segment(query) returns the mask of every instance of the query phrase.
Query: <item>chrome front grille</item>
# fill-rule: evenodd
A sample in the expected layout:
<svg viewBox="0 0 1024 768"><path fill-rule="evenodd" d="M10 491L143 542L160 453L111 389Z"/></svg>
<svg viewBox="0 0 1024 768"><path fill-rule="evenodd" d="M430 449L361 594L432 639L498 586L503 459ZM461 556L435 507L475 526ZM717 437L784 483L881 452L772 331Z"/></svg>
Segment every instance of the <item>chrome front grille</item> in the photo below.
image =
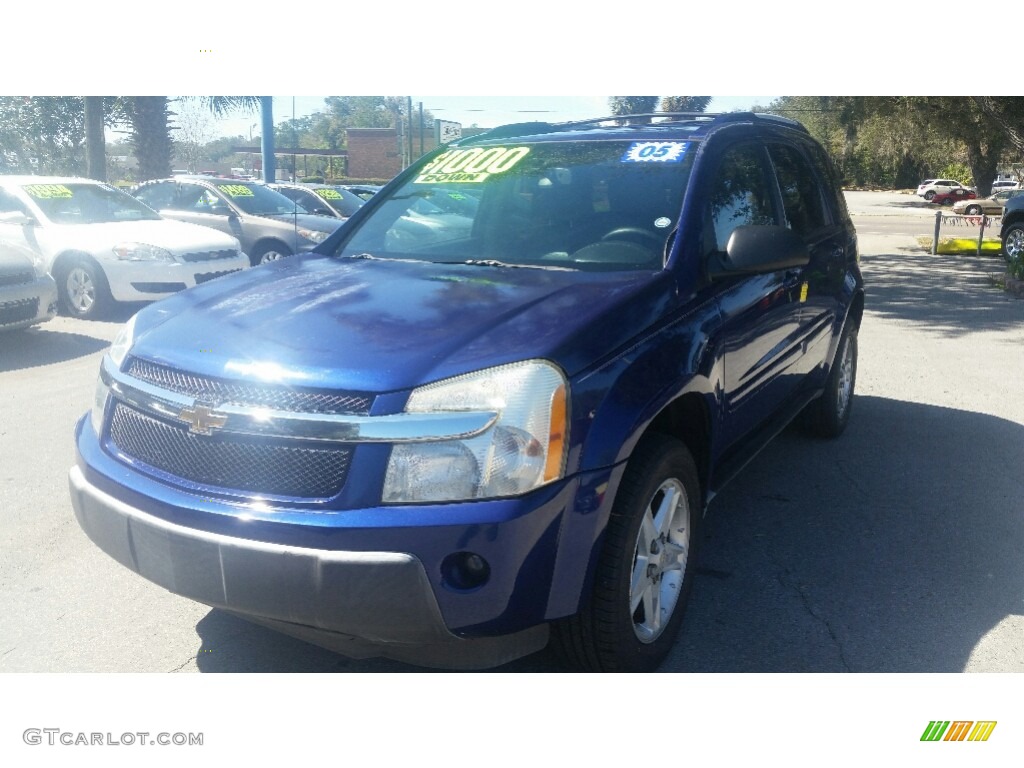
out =
<svg viewBox="0 0 1024 768"><path fill-rule="evenodd" d="M125 370L128 375L167 390L192 397L201 402L216 405L228 404L257 407L293 412L336 414L367 415L373 400L365 395L338 392L324 393L272 385L259 385L218 379L184 372L137 358L131 358Z"/></svg>
<svg viewBox="0 0 1024 768"><path fill-rule="evenodd" d="M115 402L111 416L110 435L117 448L125 454L159 471L203 486L244 491L262 495L307 498L329 498L339 493L344 485L352 455L351 446L334 444L322 446L288 445L251 439L236 435L203 436L191 433L187 426L168 423L143 413L123 403Z"/></svg>

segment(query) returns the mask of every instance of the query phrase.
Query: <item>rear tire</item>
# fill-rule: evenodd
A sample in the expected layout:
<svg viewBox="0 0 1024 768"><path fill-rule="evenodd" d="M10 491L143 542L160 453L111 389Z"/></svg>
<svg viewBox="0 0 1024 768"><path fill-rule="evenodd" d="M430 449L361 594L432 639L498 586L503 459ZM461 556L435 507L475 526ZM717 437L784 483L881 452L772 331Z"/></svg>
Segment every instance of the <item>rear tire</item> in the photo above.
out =
<svg viewBox="0 0 1024 768"><path fill-rule="evenodd" d="M857 367L857 329L851 318L844 329L823 393L805 407L800 416L803 425L807 432L817 437L834 438L842 434L849 420L852 409Z"/></svg>
<svg viewBox="0 0 1024 768"><path fill-rule="evenodd" d="M699 481L694 460L682 441L654 433L641 441L630 460L614 503L594 577L592 591L581 613L553 624L553 648L569 666L586 672L612 671L635 672L652 671L666 658L678 634L693 581L697 525L701 516Z"/></svg>

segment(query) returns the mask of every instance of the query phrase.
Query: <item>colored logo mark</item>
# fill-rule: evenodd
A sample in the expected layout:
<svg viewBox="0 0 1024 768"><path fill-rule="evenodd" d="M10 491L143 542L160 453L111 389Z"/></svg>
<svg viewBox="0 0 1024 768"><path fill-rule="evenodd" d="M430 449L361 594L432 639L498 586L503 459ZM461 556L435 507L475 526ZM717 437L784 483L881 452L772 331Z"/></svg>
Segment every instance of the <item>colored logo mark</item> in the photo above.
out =
<svg viewBox="0 0 1024 768"><path fill-rule="evenodd" d="M930 721L920 740L925 741L988 741L998 721Z"/></svg>

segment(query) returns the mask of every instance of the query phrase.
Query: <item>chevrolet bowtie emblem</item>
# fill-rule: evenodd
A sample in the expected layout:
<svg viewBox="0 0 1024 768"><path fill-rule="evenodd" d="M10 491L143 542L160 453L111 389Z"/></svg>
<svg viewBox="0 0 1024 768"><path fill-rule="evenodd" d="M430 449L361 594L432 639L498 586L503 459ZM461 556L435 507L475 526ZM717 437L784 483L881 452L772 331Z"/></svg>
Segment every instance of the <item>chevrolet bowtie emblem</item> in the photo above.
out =
<svg viewBox="0 0 1024 768"><path fill-rule="evenodd" d="M195 434L210 435L214 429L222 428L227 420L227 415L215 412L210 408L198 404L191 408L185 408L180 411L178 418L189 424L189 432Z"/></svg>

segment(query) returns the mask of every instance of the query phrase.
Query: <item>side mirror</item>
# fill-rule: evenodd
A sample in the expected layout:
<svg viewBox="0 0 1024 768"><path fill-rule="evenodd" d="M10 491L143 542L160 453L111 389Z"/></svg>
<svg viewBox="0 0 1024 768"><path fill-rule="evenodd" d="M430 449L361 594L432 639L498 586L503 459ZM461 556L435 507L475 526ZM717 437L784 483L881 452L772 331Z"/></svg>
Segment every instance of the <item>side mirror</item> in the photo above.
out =
<svg viewBox="0 0 1024 768"><path fill-rule="evenodd" d="M725 253L713 255L708 264L708 277L715 279L734 275L766 273L805 266L810 262L810 255L806 244L801 237L788 228L775 225L745 225L736 228L730 236Z"/></svg>

